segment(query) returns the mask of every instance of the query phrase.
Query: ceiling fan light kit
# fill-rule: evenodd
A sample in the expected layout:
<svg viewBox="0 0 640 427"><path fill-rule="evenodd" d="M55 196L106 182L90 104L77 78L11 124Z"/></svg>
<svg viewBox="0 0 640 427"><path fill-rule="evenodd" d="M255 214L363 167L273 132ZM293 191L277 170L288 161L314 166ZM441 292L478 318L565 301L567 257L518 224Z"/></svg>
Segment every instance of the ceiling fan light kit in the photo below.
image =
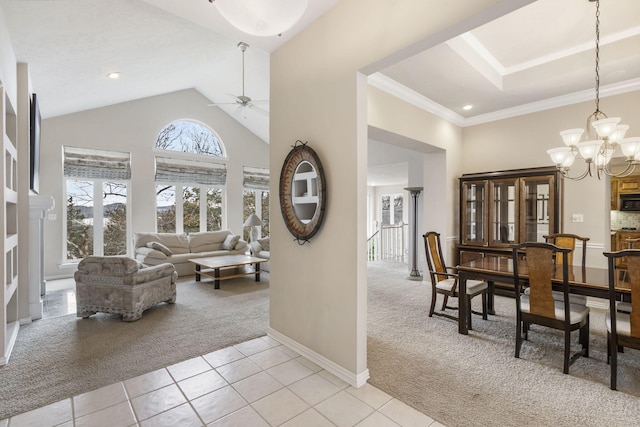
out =
<svg viewBox="0 0 640 427"><path fill-rule="evenodd" d="M291 28L302 16L307 8L308 0L208 0L214 4L223 17L234 26L245 33L257 36L269 36L280 35Z"/></svg>
<svg viewBox="0 0 640 427"><path fill-rule="evenodd" d="M592 165L598 179L608 176L621 177L627 176L634 172L636 165L640 163L640 137L632 138L624 138L629 126L618 124L622 119L615 117L610 118L599 109L599 88L600 84L599 67L600 18L599 0L588 0L596 3L595 48L595 98L596 110L587 118L586 129L588 140L580 142L585 129L570 129L559 132L566 146L546 150L549 156L564 176L573 180L580 180L588 176L593 176ZM609 165L618 145L624 157L627 164L623 170L616 173L612 172ZM569 176L569 170L578 154L586 162L586 170L580 175L575 177Z"/></svg>

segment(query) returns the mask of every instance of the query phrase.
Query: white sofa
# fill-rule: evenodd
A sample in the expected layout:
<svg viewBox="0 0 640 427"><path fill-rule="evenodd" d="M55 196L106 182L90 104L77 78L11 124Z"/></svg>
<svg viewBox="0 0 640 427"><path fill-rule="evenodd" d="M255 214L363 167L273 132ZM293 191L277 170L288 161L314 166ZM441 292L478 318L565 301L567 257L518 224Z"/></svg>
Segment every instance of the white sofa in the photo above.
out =
<svg viewBox="0 0 640 427"><path fill-rule="evenodd" d="M241 239L239 235L235 235L229 230L222 230L218 231L190 233L149 233L141 232L135 233L134 242L135 259L147 265L156 265L168 262L174 265L179 276L195 274L195 265L187 260L194 258L211 257L216 256L245 254L248 249L247 242Z"/></svg>
<svg viewBox="0 0 640 427"><path fill-rule="evenodd" d="M256 257L265 259L270 260L270 253L269 238L267 237L253 242L248 243L251 250L251 254ZM269 262L261 263L261 270L269 272L270 268Z"/></svg>

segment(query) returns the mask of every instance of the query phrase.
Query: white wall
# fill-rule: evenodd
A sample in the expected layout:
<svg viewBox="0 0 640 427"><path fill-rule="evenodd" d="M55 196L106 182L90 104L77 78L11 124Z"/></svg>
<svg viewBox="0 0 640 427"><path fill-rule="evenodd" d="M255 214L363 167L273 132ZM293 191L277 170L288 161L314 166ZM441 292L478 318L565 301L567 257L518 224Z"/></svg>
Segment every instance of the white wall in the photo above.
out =
<svg viewBox="0 0 640 427"><path fill-rule="evenodd" d="M574 105L470 127L463 129L463 154L462 173L468 173L532 167L553 166L545 150L563 145L559 132L565 129L584 127L586 119L595 109L593 102L586 102ZM607 267L602 251L610 245L609 215L610 203L610 179L599 180L593 177L580 181L564 180L563 231L589 237L588 265ZM640 100L640 91L600 99L600 107L610 117L621 117L624 124L631 125L627 136L640 136L640 116L637 111ZM583 170L584 162L577 158L571 176L579 175ZM584 215L584 223L573 223L570 218L576 212Z"/></svg>
<svg viewBox="0 0 640 427"><path fill-rule="evenodd" d="M352 384L361 384L368 376L366 365L366 212L367 124L367 87L365 78L359 71L413 44L432 45L442 38L434 36L444 30L450 36L468 30L477 20L464 20L493 5L501 2L507 8L514 3L485 0L471 2L459 0L449 1L445 8L433 1L416 0L394 3L392 8L386 0L342 0L331 10L271 55L270 154L272 166L281 165L295 140L308 141L323 162L328 182L326 219L322 228L309 244L300 246L291 239L280 216L274 216L271 223L271 307L270 328L276 333L317 354L342 369ZM275 198L271 207L273 213L278 208ZM493 19L488 12L482 19ZM272 192L278 189L272 180Z"/></svg>
<svg viewBox="0 0 640 427"><path fill-rule="evenodd" d="M192 119L210 126L220 137L225 146L228 158L224 216L226 222L225 226L237 234L242 234L242 185L243 166L269 168L268 145L217 107L208 107L208 100L194 89L181 91L43 120L42 125L41 164L41 194L54 196L56 208L48 213L56 214L56 220L45 220L45 277L61 277L70 274L72 270L59 268L65 257L63 249L62 223L65 206L62 169L62 145L130 152L132 173L130 192L132 215L132 231L155 231L155 193L153 148L159 132L172 121L183 119Z"/></svg>

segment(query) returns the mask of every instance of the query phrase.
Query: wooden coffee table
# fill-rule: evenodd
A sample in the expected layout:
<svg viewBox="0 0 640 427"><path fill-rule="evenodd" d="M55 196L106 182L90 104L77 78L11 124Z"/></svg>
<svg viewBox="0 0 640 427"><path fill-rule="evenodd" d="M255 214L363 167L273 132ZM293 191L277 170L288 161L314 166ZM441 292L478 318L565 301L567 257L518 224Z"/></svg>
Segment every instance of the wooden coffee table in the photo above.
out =
<svg viewBox="0 0 640 427"><path fill-rule="evenodd" d="M195 264L196 281L201 281L202 276L214 279L214 288L219 289L221 280L248 275L254 274L256 283L260 281L260 264L267 261L266 259L243 255L230 255L226 256L222 256L188 259Z"/></svg>

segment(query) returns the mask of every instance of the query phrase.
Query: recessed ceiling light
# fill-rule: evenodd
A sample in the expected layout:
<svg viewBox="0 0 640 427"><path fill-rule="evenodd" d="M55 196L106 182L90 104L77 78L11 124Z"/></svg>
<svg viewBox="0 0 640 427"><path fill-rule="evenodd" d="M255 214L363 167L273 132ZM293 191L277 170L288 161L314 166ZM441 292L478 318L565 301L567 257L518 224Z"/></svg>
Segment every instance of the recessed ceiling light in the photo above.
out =
<svg viewBox="0 0 640 427"><path fill-rule="evenodd" d="M468 104L464 106L463 105L463 110L467 111L472 109L473 107L473 105Z"/></svg>
<svg viewBox="0 0 640 427"><path fill-rule="evenodd" d="M112 79L118 79L120 76L120 72L111 72L106 76Z"/></svg>

